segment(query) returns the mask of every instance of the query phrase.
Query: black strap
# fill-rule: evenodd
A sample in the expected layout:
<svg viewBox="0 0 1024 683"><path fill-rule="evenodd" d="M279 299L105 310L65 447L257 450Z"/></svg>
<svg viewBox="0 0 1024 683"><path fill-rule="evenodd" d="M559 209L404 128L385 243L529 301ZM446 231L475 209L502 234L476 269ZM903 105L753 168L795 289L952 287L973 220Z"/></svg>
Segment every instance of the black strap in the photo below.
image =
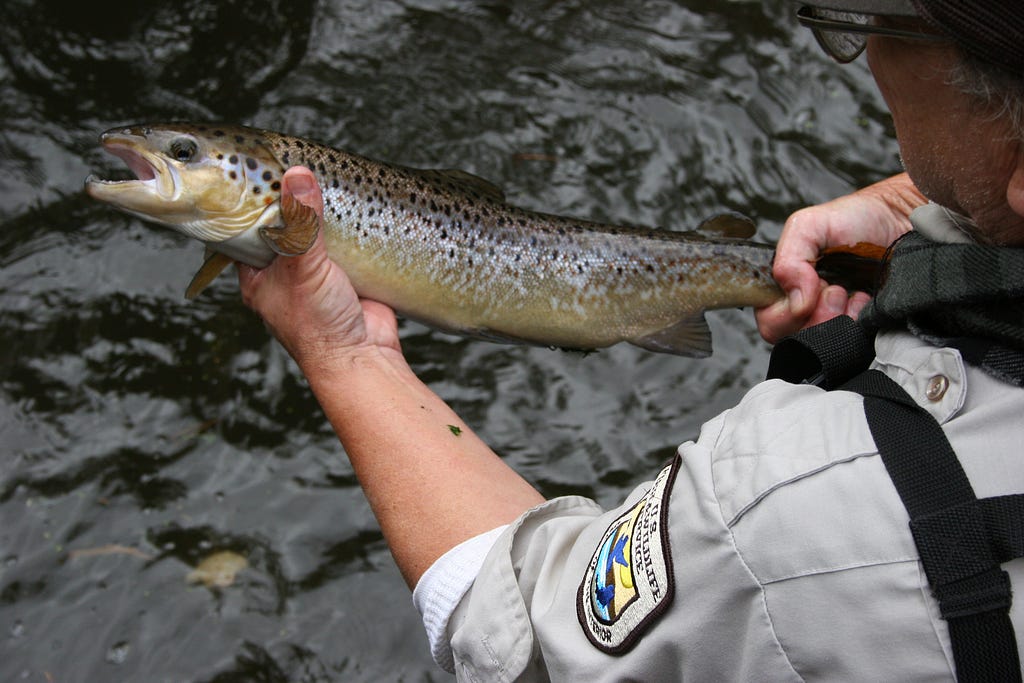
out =
<svg viewBox="0 0 1024 683"><path fill-rule="evenodd" d="M943 617L948 622L958 681L1021 681L1020 660L1009 612L1012 594L1008 575L999 564L1024 554L1024 494L978 500L953 450L936 420L916 403L899 385L877 370L868 370L857 376L841 388L863 394L866 418L882 460L909 514L910 526L923 566Z"/></svg>
<svg viewBox="0 0 1024 683"><path fill-rule="evenodd" d="M873 336L849 316L837 316L826 322L806 329L779 342L774 349L770 359L767 379L780 379L793 383L806 383L830 389L836 388L868 367L874 356Z"/></svg>

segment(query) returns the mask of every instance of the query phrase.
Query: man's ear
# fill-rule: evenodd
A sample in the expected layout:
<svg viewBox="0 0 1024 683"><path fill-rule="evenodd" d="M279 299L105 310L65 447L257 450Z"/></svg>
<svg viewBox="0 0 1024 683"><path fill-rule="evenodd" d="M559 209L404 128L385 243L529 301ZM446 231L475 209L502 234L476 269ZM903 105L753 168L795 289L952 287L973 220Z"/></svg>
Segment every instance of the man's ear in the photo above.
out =
<svg viewBox="0 0 1024 683"><path fill-rule="evenodd" d="M1007 201L1011 209L1020 216L1024 216L1024 144L1019 144L1018 149L1016 166L1010 178L1007 190Z"/></svg>

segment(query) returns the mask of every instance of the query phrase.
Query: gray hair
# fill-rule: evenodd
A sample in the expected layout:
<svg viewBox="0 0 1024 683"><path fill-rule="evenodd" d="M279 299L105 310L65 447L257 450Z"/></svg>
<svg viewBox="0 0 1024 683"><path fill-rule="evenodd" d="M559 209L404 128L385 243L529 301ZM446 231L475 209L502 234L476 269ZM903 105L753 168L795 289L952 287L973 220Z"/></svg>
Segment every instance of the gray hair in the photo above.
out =
<svg viewBox="0 0 1024 683"><path fill-rule="evenodd" d="M1017 141L1024 143L1024 78L1010 73L1005 69L961 52L960 58L950 74L950 83L964 93L975 98L993 110L993 118L1005 118L1012 128L1012 134Z"/></svg>

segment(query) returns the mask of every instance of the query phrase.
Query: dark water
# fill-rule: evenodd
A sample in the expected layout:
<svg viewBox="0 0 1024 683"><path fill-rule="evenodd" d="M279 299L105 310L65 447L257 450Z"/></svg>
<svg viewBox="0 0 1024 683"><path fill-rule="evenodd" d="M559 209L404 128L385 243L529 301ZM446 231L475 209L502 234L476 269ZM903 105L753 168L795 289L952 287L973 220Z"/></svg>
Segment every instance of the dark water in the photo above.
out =
<svg viewBox="0 0 1024 683"><path fill-rule="evenodd" d="M239 301L234 278L226 277L194 304L181 296L200 259L199 245L88 201L80 189L85 175L121 167L98 149L96 134L113 125L156 119L218 119L279 129L404 164L463 168L495 181L521 206L594 219L686 228L723 209L741 210L759 222L759 239L773 241L792 209L840 194L898 168L888 119L862 62L844 69L830 63L796 24L790 2L776 1L587 2L337 1L107 3L6 2L0 40L0 681L333 681L440 680L405 588L339 446L290 360ZM545 494L583 493L611 505L763 374L767 357L748 310L715 315L716 354L705 362L659 356L626 345L588 356L459 340L404 323L404 347L418 373ZM189 586L184 577L200 559L219 549L246 555L250 566L229 589ZM134 547L150 559L119 550L82 557L71 550Z"/></svg>

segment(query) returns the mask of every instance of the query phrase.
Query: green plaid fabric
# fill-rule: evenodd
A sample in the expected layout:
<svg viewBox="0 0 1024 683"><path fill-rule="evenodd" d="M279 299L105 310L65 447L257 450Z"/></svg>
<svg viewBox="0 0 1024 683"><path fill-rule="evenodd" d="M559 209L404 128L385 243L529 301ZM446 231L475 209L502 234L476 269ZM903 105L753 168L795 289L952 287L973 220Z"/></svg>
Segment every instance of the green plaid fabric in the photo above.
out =
<svg viewBox="0 0 1024 683"><path fill-rule="evenodd" d="M935 242L912 230L891 247L891 258L880 289L874 299L861 313L860 322L870 330L906 327L915 335L935 345L959 348L966 362L980 367L994 377L1024 387L1024 249L992 247L975 244L952 244Z"/></svg>

